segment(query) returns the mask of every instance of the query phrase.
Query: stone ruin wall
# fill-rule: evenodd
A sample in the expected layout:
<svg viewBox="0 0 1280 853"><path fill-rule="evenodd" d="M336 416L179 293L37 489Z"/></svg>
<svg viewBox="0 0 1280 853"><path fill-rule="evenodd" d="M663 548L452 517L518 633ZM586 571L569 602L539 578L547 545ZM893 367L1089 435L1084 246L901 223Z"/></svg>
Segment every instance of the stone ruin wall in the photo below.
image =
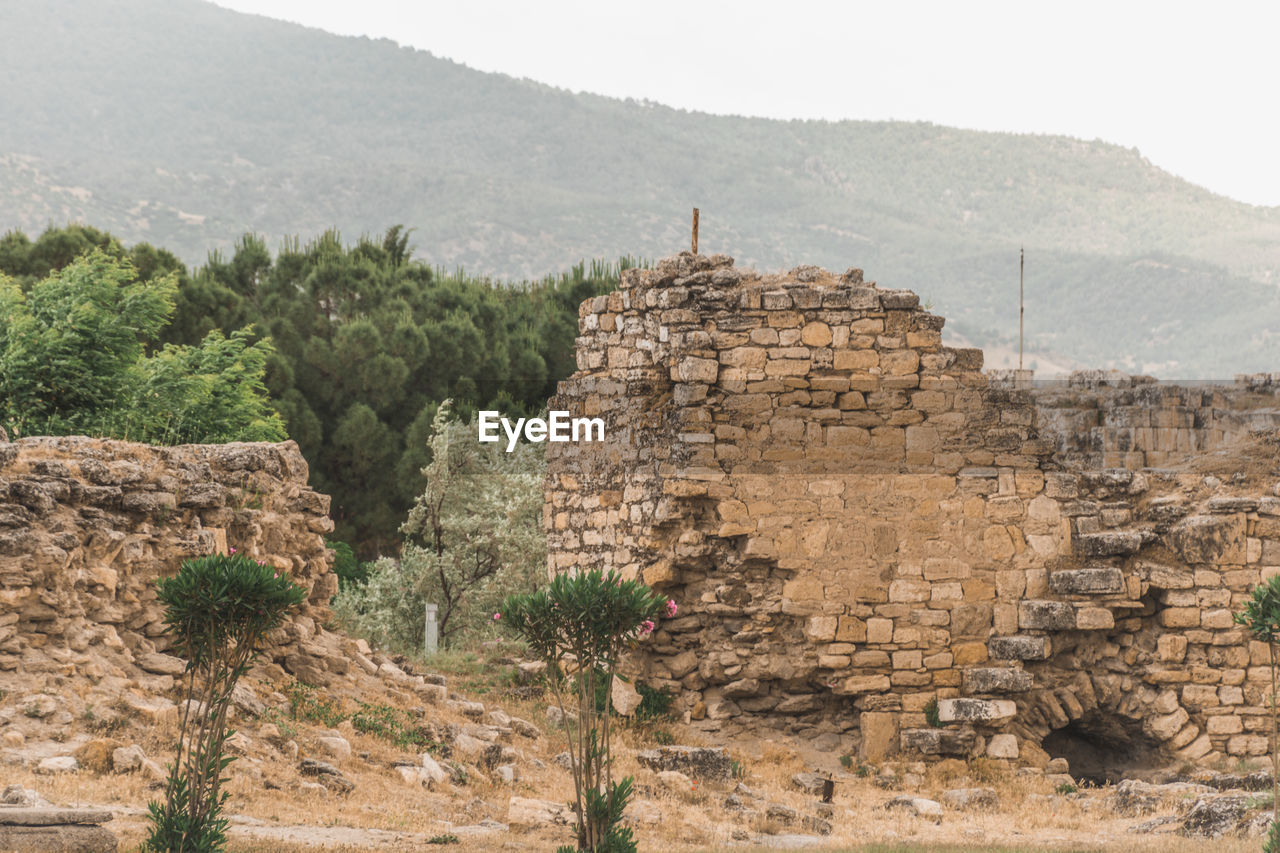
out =
<svg viewBox="0 0 1280 853"><path fill-rule="evenodd" d="M1051 392L992 381L981 372L981 351L941 346L942 318L921 310L916 295L863 282L859 269L838 276L809 266L771 277L733 268L731 258L680 255L649 271L629 270L619 291L582 304L577 373L562 385L552 407L606 419L605 444L548 445L549 571L613 567L671 594L681 611L643 645L638 665L643 682L670 690L692 725L728 736L769 727L812 739L819 748L878 760L895 755L984 756L994 761L1043 767L1051 755L1068 757L1077 773L1109 778L1145 765L1266 753L1267 650L1249 641L1231 619L1256 583L1280 571L1280 500L1271 494L1276 468L1223 481L1169 465L1181 449L1209 451L1274 418L1249 391L1249 415L1229 415L1237 392L1164 388L1155 399L1097 380Z"/></svg>
<svg viewBox="0 0 1280 853"><path fill-rule="evenodd" d="M295 443L163 446L74 437L0 441L0 684L10 696L38 682L83 676L118 688L127 685L145 693L167 692L182 663L168 655L155 579L175 573L183 560L232 548L284 571L310 591L304 609L274 634L263 665L278 677L288 672L312 684L326 685L334 674L347 672L346 640L317 626L328 619L328 600L337 588L323 536L332 530L328 498L307 487L308 468Z"/></svg>

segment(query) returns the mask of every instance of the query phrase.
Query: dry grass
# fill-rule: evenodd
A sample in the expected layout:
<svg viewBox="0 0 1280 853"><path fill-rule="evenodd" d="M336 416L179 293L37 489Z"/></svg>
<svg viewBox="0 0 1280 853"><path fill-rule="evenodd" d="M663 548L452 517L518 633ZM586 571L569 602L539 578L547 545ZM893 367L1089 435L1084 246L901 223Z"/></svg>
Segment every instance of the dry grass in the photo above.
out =
<svg viewBox="0 0 1280 853"><path fill-rule="evenodd" d="M551 759L565 748L562 734L546 725L543 700L510 696L511 669L477 656L460 655L440 660L452 687L538 724L545 732L537 741L515 737L523 778L512 786L496 783L472 765L465 783L431 790L403 783L392 762L416 759L416 752L342 724L340 730L352 745L353 758L335 764L357 785L349 796L301 791L295 762L259 735L260 720L236 724L252 741L246 755L232 765L227 813L234 816L230 850L290 853L303 850L357 851L427 849L426 839L458 831L462 843L438 847L442 850L552 849L572 840L565 827L472 836L457 828L490 819L505 823L512 795L566 802L572 798L572 780ZM952 762L931 766L911 793L937 799L947 788L989 785L997 790L1001 806L995 812L947 812L941 825L882 807L897 791L880 790L870 780L842 773L834 802L833 832L822 849L881 853L1050 850L1157 851L1165 853L1212 849L1226 853L1258 849L1259 840L1198 841L1170 836L1135 836L1127 830L1143 818L1119 818L1104 807L1097 792L1074 797L1055 796L1047 780L1016 776L990 762ZM737 782L671 791L635 760L634 751L654 746L652 726L630 726L617 729L617 775L634 775L638 796L657 807L659 820L634 827L642 850L687 851L750 850L743 833L798 833L806 830L762 817L765 803L781 803L807 816L815 813L815 801L792 786L791 775L836 758L803 753L778 739L737 739L729 749L744 771L743 783L761 800L743 799L759 813L751 817L725 808L724 799ZM111 826L122 841L121 851L136 850L146 833L145 806L163 792L141 776L37 775L25 769L6 768L3 783L20 783L61 804L96 804L112 808L118 816ZM132 725L114 737L142 745L147 754L164 762L171 753L177 733L171 728ZM273 718L293 728L300 755L323 758L316 739L323 728L277 714ZM437 726L473 722L446 707L428 707L426 719ZM673 723L662 723L681 743L702 744L707 738ZM388 692L368 698L412 709L416 698Z"/></svg>

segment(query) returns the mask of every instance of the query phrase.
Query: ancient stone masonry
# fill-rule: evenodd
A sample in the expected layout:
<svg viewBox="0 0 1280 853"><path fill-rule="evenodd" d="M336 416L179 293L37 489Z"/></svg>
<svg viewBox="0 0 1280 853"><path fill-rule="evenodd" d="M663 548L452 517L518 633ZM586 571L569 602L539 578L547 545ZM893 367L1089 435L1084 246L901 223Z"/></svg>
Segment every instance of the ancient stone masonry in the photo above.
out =
<svg viewBox="0 0 1280 853"><path fill-rule="evenodd" d="M641 679L672 691L693 724L730 734L748 727L776 727L816 739L818 745L879 759L895 754L973 756L1043 766L1052 753L1099 777L1145 762L1265 753L1265 652L1233 625L1232 615L1258 581L1280 571L1280 502L1250 473L1227 482L1187 468L1124 469L1173 462L1180 438L1173 433L1104 432L1111 402L1096 382L1056 398L984 376L980 351L942 347L943 319L921 309L915 294L865 283L858 269L838 276L810 266L772 277L734 268L730 258L681 255L648 270L628 271L618 292L582 304L577 373L562 385L552 407L606 419L606 444L550 445L546 517L551 572L611 566L668 592L682 608L642 648ZM1204 430L1190 450L1225 444L1252 424L1273 422L1274 413L1229 414L1230 402L1165 389L1167 415L1130 396L1127 428Z"/></svg>
<svg viewBox="0 0 1280 853"><path fill-rule="evenodd" d="M311 593L303 611L275 634L268 660L311 683L326 684L331 663L345 671L346 659L338 654L339 638L316 628L328 615L327 602L337 588L323 536L332 529L328 498L307 488L308 467L294 443L167 447L73 437L24 439L0 445L0 682L11 695L17 681L55 675L121 680L143 693L166 692L183 663L168 654L154 580L175 573L183 560L232 548L287 572Z"/></svg>

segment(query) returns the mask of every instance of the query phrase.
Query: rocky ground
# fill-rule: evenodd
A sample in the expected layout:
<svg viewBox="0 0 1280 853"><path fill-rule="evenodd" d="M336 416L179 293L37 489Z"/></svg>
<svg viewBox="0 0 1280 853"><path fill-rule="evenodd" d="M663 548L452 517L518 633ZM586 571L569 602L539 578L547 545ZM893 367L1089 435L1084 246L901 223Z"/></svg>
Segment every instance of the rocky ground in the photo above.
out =
<svg viewBox="0 0 1280 853"><path fill-rule="evenodd" d="M496 650L434 661L437 672L354 645L359 678L313 690L261 671L237 692L228 808L234 850L401 850L435 843L471 850L550 848L569 841L571 783L558 710L539 694L530 670ZM635 776L638 793L627 814L643 849L849 848L882 842L923 850L951 844L974 848L1207 849L1256 849L1270 818L1269 778L1262 772L1173 772L1102 788L1078 787L1061 758L1043 770L1003 768L987 761L870 765L768 736L718 745L675 722L659 719L622 726L617 772ZM108 809L122 850L134 848L145 835L146 803L159 795L176 736L177 686L154 692L137 683L115 685L114 700L104 695L103 682L50 673L5 690L0 701L0 829L7 809L48 805ZM834 780L832 803L820 801L826 780ZM153 668L176 666L172 660L150 662Z"/></svg>

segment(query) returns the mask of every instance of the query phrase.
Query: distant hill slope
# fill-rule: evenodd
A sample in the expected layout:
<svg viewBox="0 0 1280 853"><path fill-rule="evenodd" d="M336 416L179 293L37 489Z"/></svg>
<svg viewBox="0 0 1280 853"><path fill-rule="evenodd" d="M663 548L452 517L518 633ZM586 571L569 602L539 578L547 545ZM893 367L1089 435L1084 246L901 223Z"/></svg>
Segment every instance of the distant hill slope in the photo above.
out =
<svg viewBox="0 0 1280 853"><path fill-rule="evenodd" d="M1271 334L1280 327L1280 208L1256 208L1212 194L1155 168L1132 149L1059 137L972 132L920 123L779 121L705 115L559 90L466 67L384 41L346 38L188 0L0 0L0 227L33 231L74 218L177 251L192 263L253 230L274 243L287 234L307 237L335 225L351 238L399 222L412 227L419 256L445 266L514 277L542 275L585 257L662 256L686 245L690 207L703 209L703 247L767 269L811 262L838 269L855 264L886 285L916 289L970 341L981 344L1017 338L1017 248L1028 249L1027 331L1031 351L1052 354L1052 361L1150 370L1170 379L1280 369Z"/></svg>

